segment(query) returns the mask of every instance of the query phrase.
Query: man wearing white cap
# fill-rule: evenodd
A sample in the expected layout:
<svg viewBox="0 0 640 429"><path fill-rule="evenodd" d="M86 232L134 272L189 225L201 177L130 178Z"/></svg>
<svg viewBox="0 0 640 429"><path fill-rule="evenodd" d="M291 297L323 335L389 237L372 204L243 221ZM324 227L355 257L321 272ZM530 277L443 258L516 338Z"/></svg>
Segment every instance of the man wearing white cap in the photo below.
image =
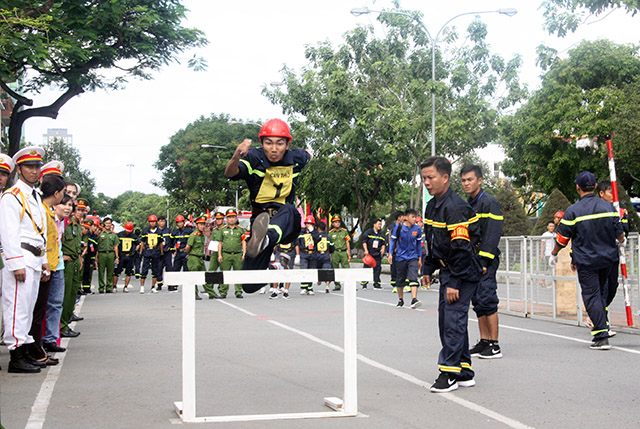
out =
<svg viewBox="0 0 640 429"><path fill-rule="evenodd" d="M4 341L10 351L11 357L8 372L33 373L40 372L40 366L29 354L24 346L35 341L28 333L31 327L33 312L41 278L46 281L50 275L45 252L47 228L46 215L41 198L34 186L40 176L44 149L31 146L19 151L12 157L20 178L13 187L4 192L0 201L0 241L2 245L5 268L2 272L2 293L3 319L5 328Z"/></svg>

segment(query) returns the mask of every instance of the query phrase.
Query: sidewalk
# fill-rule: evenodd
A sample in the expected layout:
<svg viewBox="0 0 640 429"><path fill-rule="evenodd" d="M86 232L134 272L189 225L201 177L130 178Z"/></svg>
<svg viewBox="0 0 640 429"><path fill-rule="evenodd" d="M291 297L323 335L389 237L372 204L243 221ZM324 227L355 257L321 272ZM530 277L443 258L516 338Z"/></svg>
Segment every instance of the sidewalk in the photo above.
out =
<svg viewBox="0 0 640 429"><path fill-rule="evenodd" d="M358 292L359 410L363 417L279 422L190 424L194 427L265 428L288 428L531 427L637 427L640 415L636 399L640 377L640 336L621 333L610 341L616 347L610 351L594 351L587 349L590 338L588 329L504 315L500 315L503 360L473 360L478 385L442 395L432 394L426 389L437 376L437 355L440 347L437 329L437 291L419 291L424 305L419 310L395 309L396 298L388 286L382 291L366 290ZM4 347L0 355L0 419L5 428L168 428L181 423L174 412L173 402L181 400L181 294L162 293L87 295L79 311L86 319L75 326L83 334L70 340L61 364L36 375L7 374L9 354ZM291 300L269 300L265 294L245 295L245 299L209 300L197 301L197 412L198 416L327 411L322 398L329 396L342 397L342 354L312 338L342 347L342 295L335 293L300 297L298 285L293 284ZM478 340L477 324L472 320L469 325L471 344ZM276 320L290 329L275 326L266 320Z"/></svg>

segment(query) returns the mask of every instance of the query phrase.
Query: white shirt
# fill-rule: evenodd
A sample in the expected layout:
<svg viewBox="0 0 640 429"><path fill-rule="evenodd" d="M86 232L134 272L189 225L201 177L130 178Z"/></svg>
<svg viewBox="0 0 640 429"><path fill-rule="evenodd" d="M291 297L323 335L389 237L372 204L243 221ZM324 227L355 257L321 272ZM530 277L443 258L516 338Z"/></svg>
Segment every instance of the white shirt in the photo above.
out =
<svg viewBox="0 0 640 429"><path fill-rule="evenodd" d="M542 237L549 237L547 238L543 238L542 240L544 247L544 256L551 256L551 253L554 248L555 242L555 234L548 231L547 231L542 234Z"/></svg>
<svg viewBox="0 0 640 429"><path fill-rule="evenodd" d="M46 244L47 224L46 214L40 195L36 193L37 197L33 197L35 188L18 179L15 186L7 190L3 195L0 201L0 242L3 248L5 268L12 271L29 267L37 270L41 270L42 265L47 263L46 256L37 257L27 250L21 248L21 243L27 243L39 249L44 249ZM23 216L21 217L24 202L27 206ZM36 227L41 230L41 234L37 231Z"/></svg>

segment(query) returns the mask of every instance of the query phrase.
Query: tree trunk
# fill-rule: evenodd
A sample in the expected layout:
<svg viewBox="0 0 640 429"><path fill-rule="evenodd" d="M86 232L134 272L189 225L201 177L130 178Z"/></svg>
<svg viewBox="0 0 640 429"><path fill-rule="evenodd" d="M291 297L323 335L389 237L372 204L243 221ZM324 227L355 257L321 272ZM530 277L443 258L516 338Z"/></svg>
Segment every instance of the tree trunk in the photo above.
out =
<svg viewBox="0 0 640 429"><path fill-rule="evenodd" d="M25 121L32 117L48 117L53 119L57 118L60 108L68 101L75 96L83 92L82 88L76 86L71 87L49 106L46 106L21 110L24 105L33 105L32 101L12 91L9 94L18 100L15 105L10 119L9 132L9 142L8 155L13 156L19 149L22 136L22 127Z"/></svg>

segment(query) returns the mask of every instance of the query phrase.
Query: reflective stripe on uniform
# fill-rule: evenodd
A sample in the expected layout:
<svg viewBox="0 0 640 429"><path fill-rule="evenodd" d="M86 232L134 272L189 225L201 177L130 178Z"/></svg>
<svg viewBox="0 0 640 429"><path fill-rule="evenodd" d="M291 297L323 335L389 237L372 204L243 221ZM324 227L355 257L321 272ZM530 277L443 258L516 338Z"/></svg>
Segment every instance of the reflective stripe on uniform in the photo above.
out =
<svg viewBox="0 0 640 429"><path fill-rule="evenodd" d="M496 256L488 252L482 251L478 252L479 256L485 257L490 259L494 259L495 257Z"/></svg>
<svg viewBox="0 0 640 429"><path fill-rule="evenodd" d="M599 213L582 216L577 217L573 220L568 220L562 219L559 223L570 226L574 225L578 222L589 220L598 219L609 217L619 217L619 214L616 212L602 212L604 213Z"/></svg>
<svg viewBox="0 0 640 429"><path fill-rule="evenodd" d="M244 163L246 166L250 175L252 174L256 174L257 176L264 177L265 175L265 173L258 170L254 170L251 166L249 162L243 159L241 159L240 162Z"/></svg>
<svg viewBox="0 0 640 429"><path fill-rule="evenodd" d="M480 218L488 218L496 220L500 220L500 221L504 220L504 217L502 215L498 215L491 213L477 213L477 216Z"/></svg>

